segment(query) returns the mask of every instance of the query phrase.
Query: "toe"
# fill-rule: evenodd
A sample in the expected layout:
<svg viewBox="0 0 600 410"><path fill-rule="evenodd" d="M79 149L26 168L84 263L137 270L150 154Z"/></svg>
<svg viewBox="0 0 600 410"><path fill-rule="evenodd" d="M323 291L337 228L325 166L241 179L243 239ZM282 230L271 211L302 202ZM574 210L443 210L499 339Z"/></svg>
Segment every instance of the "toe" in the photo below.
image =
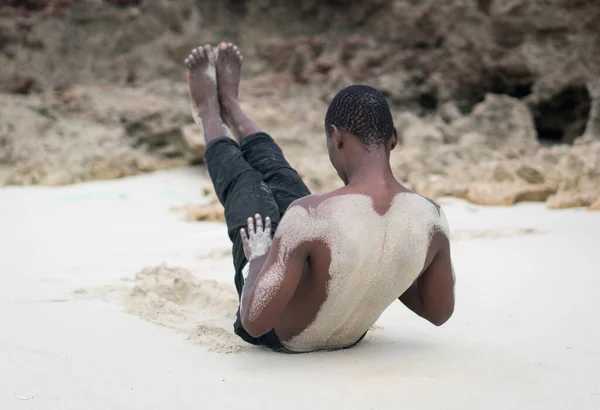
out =
<svg viewBox="0 0 600 410"><path fill-rule="evenodd" d="M215 56L215 50L210 45L206 45L203 49L204 54L208 60L214 60Z"/></svg>

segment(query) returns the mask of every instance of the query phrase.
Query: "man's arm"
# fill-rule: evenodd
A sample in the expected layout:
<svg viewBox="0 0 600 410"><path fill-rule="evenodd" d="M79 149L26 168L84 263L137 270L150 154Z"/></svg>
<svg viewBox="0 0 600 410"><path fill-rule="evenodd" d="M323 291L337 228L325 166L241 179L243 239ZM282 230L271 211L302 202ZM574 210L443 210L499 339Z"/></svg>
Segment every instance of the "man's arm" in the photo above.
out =
<svg viewBox="0 0 600 410"><path fill-rule="evenodd" d="M308 257L308 244L299 236L302 229L298 229L298 224L303 222L297 216L299 205L295 209L292 204L282 219L271 245L267 253L254 257L250 248L261 249L260 241L270 244L270 232L268 242L265 235L260 235L258 231L262 228L259 217L255 219L257 229L253 232L254 227L249 223L248 234L241 232L250 265L250 269L243 288L241 302L241 318L244 329L253 337L258 337L273 329L278 317L295 292L301 277L305 262Z"/></svg>
<svg viewBox="0 0 600 410"><path fill-rule="evenodd" d="M438 249L430 264L417 280L400 296L399 300L415 313L437 326L444 324L453 314L455 301L454 296L454 289L455 279L450 254L450 248L447 236L441 232L436 232L432 240L431 246Z"/></svg>

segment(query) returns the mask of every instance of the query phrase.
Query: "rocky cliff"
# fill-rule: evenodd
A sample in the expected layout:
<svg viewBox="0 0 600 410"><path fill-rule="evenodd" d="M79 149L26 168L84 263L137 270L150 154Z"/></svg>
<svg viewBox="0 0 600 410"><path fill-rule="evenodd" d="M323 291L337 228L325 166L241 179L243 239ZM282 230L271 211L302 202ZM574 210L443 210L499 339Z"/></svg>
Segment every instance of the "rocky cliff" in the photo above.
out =
<svg viewBox="0 0 600 410"><path fill-rule="evenodd" d="M322 163L325 156L322 125L327 103L339 88L352 83L366 83L380 88L389 99L404 143L393 155L394 172L417 191L430 196L455 195L483 204L509 204L525 200L546 201L550 207L600 206L600 3L593 0L341 0L324 2L272 0L178 0L4 0L0 9L0 178L11 184L66 184L89 179L112 178L169 167L203 162L202 136L190 117L182 60L192 46L226 40L238 43L246 56L241 100L256 122L273 135L315 192L340 185L333 171Z"/></svg>

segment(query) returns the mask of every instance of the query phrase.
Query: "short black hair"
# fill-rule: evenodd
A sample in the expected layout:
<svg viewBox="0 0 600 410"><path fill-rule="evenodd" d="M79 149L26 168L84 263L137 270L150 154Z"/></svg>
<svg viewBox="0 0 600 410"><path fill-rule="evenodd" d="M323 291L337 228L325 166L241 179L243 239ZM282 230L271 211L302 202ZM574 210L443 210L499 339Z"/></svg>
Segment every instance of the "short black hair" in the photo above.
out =
<svg viewBox="0 0 600 410"><path fill-rule="evenodd" d="M391 112L388 104L383 94L375 88L364 85L351 85L338 92L329 105L325 119L326 134L329 138L331 125L335 125L339 129L355 136L367 148L375 146L380 146L388 141L395 131Z"/></svg>

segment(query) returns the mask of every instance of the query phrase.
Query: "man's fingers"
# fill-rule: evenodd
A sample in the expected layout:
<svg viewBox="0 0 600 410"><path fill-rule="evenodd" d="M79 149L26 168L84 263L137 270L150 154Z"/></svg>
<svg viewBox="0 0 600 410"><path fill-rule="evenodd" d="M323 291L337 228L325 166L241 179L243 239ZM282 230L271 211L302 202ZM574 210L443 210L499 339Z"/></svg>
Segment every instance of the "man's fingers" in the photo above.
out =
<svg viewBox="0 0 600 410"><path fill-rule="evenodd" d="M271 219L267 216L264 221L264 223L261 215L257 213L254 217L249 217L247 220L247 229L248 237L251 237L257 233L261 234L265 233L269 235L271 234Z"/></svg>
<svg viewBox="0 0 600 410"><path fill-rule="evenodd" d="M261 215L257 213L255 216L256 224L256 228L258 233L262 233L263 231L263 223Z"/></svg>
<svg viewBox="0 0 600 410"><path fill-rule="evenodd" d="M250 217L247 221L248 228L248 232L249 236L253 236L255 233L254 223L254 219Z"/></svg>

